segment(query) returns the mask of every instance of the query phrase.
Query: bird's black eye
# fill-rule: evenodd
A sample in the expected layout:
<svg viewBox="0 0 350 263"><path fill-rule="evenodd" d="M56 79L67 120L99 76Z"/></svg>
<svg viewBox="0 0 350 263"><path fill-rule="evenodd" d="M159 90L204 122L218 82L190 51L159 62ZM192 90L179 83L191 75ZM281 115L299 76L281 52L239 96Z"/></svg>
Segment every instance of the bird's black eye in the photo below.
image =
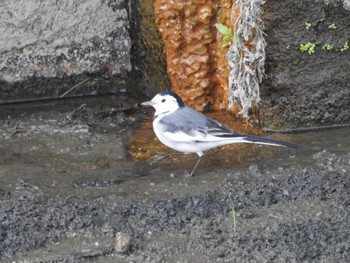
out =
<svg viewBox="0 0 350 263"><path fill-rule="evenodd" d="M164 99L162 99L161 102L163 103L167 100Z"/></svg>

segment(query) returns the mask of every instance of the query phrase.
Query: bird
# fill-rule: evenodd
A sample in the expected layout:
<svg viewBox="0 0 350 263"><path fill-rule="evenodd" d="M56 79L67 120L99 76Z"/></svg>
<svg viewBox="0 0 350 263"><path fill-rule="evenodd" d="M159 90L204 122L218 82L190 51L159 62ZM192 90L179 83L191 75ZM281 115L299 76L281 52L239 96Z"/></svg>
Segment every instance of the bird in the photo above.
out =
<svg viewBox="0 0 350 263"><path fill-rule="evenodd" d="M199 157L194 167L188 176L192 176L201 160L204 155L204 151L224 145L238 143L247 143L298 148L297 144L259 136L243 135L235 131L215 120L206 116L206 115L187 106L185 104L179 95L172 91L163 91L154 96L152 100L141 103L142 106L152 106L155 110L153 118L153 129L158 139L166 146L184 154L196 153Z"/></svg>

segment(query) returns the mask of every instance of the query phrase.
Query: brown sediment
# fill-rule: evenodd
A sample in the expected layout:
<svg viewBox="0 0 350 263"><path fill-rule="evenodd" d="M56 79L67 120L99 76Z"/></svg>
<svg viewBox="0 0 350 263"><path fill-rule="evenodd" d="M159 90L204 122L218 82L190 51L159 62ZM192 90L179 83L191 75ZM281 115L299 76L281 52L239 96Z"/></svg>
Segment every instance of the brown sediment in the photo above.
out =
<svg viewBox="0 0 350 263"><path fill-rule="evenodd" d="M226 57L227 47L222 49L222 35L218 34L214 23L221 23L231 27L232 23L230 18L232 1L228 0L219 0L215 1L203 0L176 0L172 1L164 0L155 0L154 4L155 10L156 22L162 36L166 49L167 70L172 83L172 90L176 92L182 97L186 104L198 110L202 110L208 106L216 110L228 108L227 91L229 70Z"/></svg>

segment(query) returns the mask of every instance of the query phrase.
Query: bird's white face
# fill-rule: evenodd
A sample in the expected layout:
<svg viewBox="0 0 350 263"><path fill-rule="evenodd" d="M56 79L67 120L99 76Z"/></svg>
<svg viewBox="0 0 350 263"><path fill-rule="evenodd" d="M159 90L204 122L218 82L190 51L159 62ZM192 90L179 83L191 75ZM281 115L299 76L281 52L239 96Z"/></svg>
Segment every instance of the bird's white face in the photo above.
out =
<svg viewBox="0 0 350 263"><path fill-rule="evenodd" d="M170 95L163 95L157 94L152 100L144 102L140 105L147 106L151 106L155 108L155 115L158 115L167 113L171 113L180 108L179 104L177 100L174 96Z"/></svg>

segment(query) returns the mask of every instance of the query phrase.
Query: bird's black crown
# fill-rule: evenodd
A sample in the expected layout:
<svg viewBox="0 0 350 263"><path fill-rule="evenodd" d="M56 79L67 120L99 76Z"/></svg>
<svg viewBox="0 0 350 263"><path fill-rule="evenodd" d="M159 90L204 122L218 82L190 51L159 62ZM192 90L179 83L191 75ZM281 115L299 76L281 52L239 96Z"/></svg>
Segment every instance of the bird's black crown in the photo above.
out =
<svg viewBox="0 0 350 263"><path fill-rule="evenodd" d="M184 102L182 100L179 95L178 96L175 92L171 91L165 91L158 93L162 96L169 95L175 97L176 100L180 108L185 106Z"/></svg>

